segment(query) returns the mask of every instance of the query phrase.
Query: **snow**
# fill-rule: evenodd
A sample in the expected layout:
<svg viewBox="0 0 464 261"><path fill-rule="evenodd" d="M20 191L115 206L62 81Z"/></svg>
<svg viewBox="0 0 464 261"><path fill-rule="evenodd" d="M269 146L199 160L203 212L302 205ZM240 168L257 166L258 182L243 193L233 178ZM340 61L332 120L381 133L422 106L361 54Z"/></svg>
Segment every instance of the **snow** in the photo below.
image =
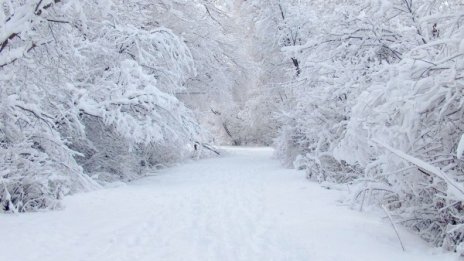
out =
<svg viewBox="0 0 464 261"><path fill-rule="evenodd" d="M0 216L0 252L3 260L19 261L38 260L44 261L103 260L232 260L411 260L454 260L454 256L429 247L418 238L403 229L399 230L407 252L402 251L395 233L388 220L374 214L360 213L340 204L338 200L345 192L323 189L317 184L308 182L302 172L282 168L278 162L272 159L273 150L265 148L226 148L224 157L194 162L162 171L130 184L67 197L64 201L66 208L62 211Z"/></svg>
<svg viewBox="0 0 464 261"><path fill-rule="evenodd" d="M464 134L463 134L460 139L459 144L458 142L457 153L457 157L458 159L462 159L464 152Z"/></svg>

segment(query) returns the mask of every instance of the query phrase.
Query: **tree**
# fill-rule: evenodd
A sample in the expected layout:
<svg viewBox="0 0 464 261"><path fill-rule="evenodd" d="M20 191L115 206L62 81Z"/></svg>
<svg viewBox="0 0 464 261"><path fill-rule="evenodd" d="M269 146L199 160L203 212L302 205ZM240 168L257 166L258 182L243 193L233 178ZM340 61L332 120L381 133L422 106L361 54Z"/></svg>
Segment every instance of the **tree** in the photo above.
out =
<svg viewBox="0 0 464 261"><path fill-rule="evenodd" d="M148 168L172 163L188 157L191 147L187 145L201 140L202 132L191 110L175 97L176 93L186 90L185 83L197 74L190 49L179 36L169 29L153 23L146 15L139 16L140 6L158 8L163 2L152 3L140 1L136 3L115 0L106 2L80 1L39 1L13 4L5 3L4 15L9 17L0 34L5 36L0 59L5 62L2 68L0 113L2 120L0 135L1 157L6 164L1 170L0 202L4 211L32 211L44 208L55 208L63 195L97 187L99 183L118 180L128 181L145 173Z"/></svg>

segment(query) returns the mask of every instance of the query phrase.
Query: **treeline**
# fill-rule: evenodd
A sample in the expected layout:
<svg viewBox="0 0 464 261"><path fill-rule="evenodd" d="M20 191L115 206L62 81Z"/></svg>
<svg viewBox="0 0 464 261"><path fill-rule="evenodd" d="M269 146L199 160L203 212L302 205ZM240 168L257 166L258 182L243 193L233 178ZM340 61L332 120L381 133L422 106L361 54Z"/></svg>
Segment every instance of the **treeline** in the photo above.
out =
<svg viewBox="0 0 464 261"><path fill-rule="evenodd" d="M195 142L211 142L210 135L199 126L199 112L187 108L185 102L198 103L208 100L207 94L198 98L187 94L191 92L214 93L218 81L227 84L223 76L228 69L217 65L227 60L227 51L221 44L224 40L226 26L218 22L227 18L211 1L155 1L139 0L133 1L113 0L99 1L55 0L7 1L0 1L0 212L21 212L57 208L63 195L96 188L108 182L133 180L145 174L147 170L175 163L191 155Z"/></svg>

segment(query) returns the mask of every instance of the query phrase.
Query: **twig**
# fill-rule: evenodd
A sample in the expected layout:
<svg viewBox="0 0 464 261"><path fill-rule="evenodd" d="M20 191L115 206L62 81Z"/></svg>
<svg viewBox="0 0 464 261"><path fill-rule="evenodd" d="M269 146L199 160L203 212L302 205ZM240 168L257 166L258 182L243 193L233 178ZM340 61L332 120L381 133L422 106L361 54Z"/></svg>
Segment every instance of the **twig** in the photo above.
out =
<svg viewBox="0 0 464 261"><path fill-rule="evenodd" d="M386 205L382 205L383 210L384 210L387 215L387 217L388 217L393 228L400 243L402 250L405 251L405 248L400 236L397 228L390 214L385 206Z"/></svg>
<svg viewBox="0 0 464 261"><path fill-rule="evenodd" d="M219 152L207 144L202 143L202 145L201 143L202 147L213 152L218 155L221 155L220 152Z"/></svg>

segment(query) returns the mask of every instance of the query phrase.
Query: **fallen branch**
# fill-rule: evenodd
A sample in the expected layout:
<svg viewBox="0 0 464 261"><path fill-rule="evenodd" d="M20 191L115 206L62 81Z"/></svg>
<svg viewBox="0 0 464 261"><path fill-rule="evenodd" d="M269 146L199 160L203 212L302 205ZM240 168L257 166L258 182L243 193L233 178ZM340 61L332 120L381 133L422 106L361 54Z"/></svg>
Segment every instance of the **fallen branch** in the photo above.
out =
<svg viewBox="0 0 464 261"><path fill-rule="evenodd" d="M201 143L201 146L206 149L213 152L218 155L221 155L219 151L218 151L214 148L207 144L203 143Z"/></svg>

